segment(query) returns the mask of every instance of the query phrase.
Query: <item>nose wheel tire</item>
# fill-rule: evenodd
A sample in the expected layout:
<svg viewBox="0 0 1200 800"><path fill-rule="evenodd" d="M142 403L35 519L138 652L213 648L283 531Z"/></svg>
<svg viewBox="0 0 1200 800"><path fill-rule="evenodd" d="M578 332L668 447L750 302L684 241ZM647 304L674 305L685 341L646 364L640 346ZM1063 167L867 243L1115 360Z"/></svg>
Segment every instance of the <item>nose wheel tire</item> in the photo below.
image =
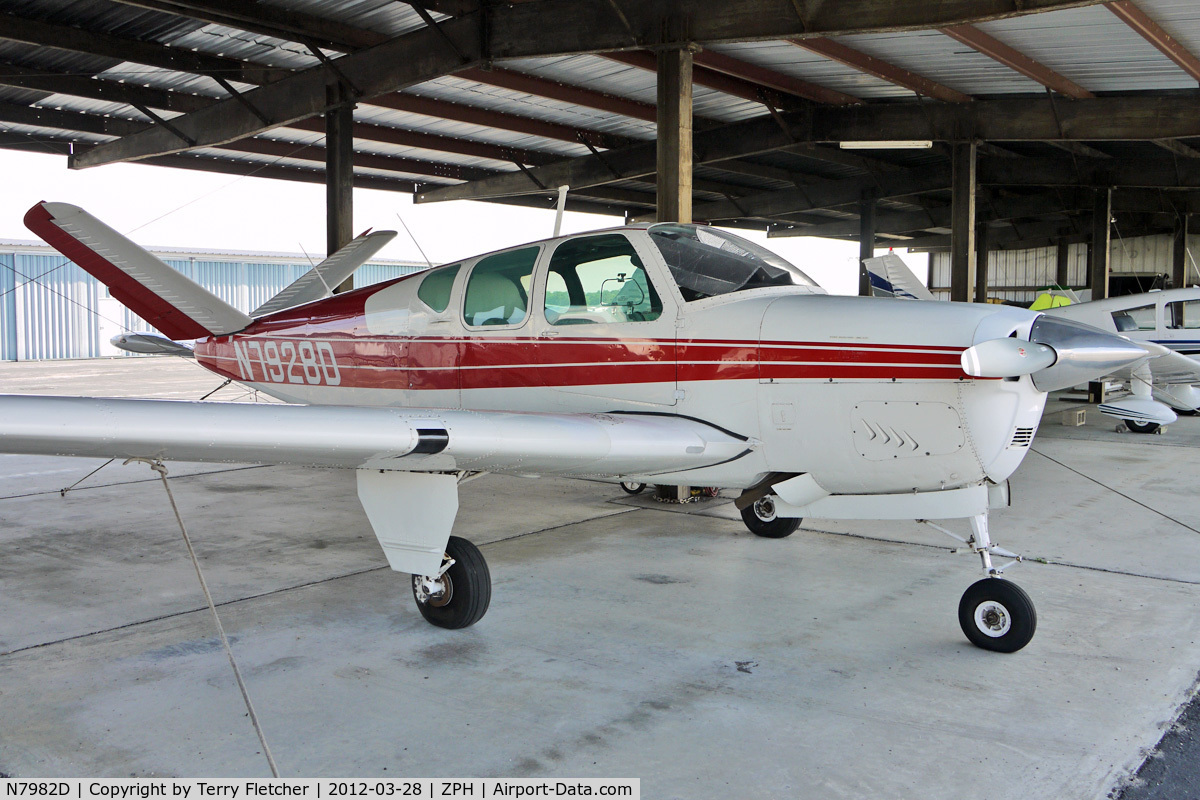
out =
<svg viewBox="0 0 1200 800"><path fill-rule="evenodd" d="M623 491L631 495L636 495L641 493L646 488L646 484L626 481L622 481L620 485Z"/></svg>
<svg viewBox="0 0 1200 800"><path fill-rule="evenodd" d="M743 521L747 528L755 535L766 538L785 538L797 530L802 520L798 518L786 518L777 516L775 504L773 497L767 496L756 501L751 505L741 511Z"/></svg>
<svg viewBox="0 0 1200 800"><path fill-rule="evenodd" d="M433 625L448 629L466 628L478 622L485 614L490 603L491 591L490 573L483 555L473 543L460 537L451 536L446 547L446 558L455 561L441 577L414 575L412 587L417 607L424 619Z"/></svg>
<svg viewBox="0 0 1200 800"><path fill-rule="evenodd" d="M961 628L968 639L980 648L997 652L1011 653L1019 650L1029 643L1036 629L1036 614L1032 601L1024 590L1007 580L996 578L985 578L970 586L963 595L960 602L958 615Z"/></svg>
<svg viewBox="0 0 1200 800"><path fill-rule="evenodd" d="M1159 423L1151 422L1139 422L1132 420L1126 419L1125 424L1128 429L1133 432L1147 434L1152 434L1158 431L1161 426Z"/></svg>

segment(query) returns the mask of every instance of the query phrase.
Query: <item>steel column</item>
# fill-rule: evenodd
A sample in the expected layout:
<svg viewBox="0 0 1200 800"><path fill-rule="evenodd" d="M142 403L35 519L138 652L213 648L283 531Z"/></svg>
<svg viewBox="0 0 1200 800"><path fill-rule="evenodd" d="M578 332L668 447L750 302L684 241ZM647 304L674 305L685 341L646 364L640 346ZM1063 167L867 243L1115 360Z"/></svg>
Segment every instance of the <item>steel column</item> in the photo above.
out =
<svg viewBox="0 0 1200 800"><path fill-rule="evenodd" d="M335 84L327 88L327 96L331 104L339 103L325 113L326 135L326 189L327 253L331 255L353 239L353 102L345 102L343 88ZM354 283L352 275L336 288L337 292L353 290Z"/></svg>
<svg viewBox="0 0 1200 800"><path fill-rule="evenodd" d="M1184 214L1180 218L1176 226L1173 243L1173 268L1172 272L1174 288L1185 288L1187 284L1187 254L1186 250L1188 231L1188 215Z"/></svg>
<svg viewBox="0 0 1200 800"><path fill-rule="evenodd" d="M1067 241L1059 240L1056 246L1057 250L1056 254L1057 258L1056 269L1056 283L1059 287L1068 288L1069 278L1069 257L1070 245Z"/></svg>
<svg viewBox="0 0 1200 800"><path fill-rule="evenodd" d="M692 219L692 168L693 162L692 139L692 50L688 48L663 49L657 53L657 220L690 223Z"/></svg>
<svg viewBox="0 0 1200 800"><path fill-rule="evenodd" d="M976 273L974 295L974 302L987 303L989 262L988 251L988 227L986 223L982 223L976 226Z"/></svg>
<svg viewBox="0 0 1200 800"><path fill-rule="evenodd" d="M972 288L976 279L976 252L975 243L976 221L976 143L972 141L952 144L952 214L951 237L951 301L968 302L973 298Z"/></svg>
<svg viewBox="0 0 1200 800"><path fill-rule="evenodd" d="M1110 267L1112 188L1097 189L1093 210L1091 247L1089 253L1089 265L1090 283L1092 290L1092 300L1104 299L1108 297L1108 283Z"/></svg>
<svg viewBox="0 0 1200 800"><path fill-rule="evenodd" d="M870 276L863 260L873 257L876 237L876 197L874 191L865 188L861 195L859 206L859 237L860 249L859 272L859 287L858 294L863 297L872 295Z"/></svg>

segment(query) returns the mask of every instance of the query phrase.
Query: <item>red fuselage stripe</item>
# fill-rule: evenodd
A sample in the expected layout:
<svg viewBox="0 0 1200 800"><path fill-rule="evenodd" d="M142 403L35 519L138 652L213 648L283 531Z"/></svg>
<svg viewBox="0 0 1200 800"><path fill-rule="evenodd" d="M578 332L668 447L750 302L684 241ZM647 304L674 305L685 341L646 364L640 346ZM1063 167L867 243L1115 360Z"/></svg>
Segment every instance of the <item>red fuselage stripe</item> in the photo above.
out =
<svg viewBox="0 0 1200 800"><path fill-rule="evenodd" d="M639 340L560 340L469 338L360 338L329 335L272 337L234 336L201 343L196 356L208 367L241 381L276 383L303 383L305 372L295 363L289 367L287 355L297 351L302 343L322 343L337 361L338 386L390 390L443 390L685 382L723 380L818 380L841 379L883 380L896 379L951 380L966 378L959 361L962 348L941 346L768 342ZM278 349L252 345L248 354L246 344L275 342ZM234 340L243 346L240 362L234 350ZM285 354L280 364L279 349Z"/></svg>

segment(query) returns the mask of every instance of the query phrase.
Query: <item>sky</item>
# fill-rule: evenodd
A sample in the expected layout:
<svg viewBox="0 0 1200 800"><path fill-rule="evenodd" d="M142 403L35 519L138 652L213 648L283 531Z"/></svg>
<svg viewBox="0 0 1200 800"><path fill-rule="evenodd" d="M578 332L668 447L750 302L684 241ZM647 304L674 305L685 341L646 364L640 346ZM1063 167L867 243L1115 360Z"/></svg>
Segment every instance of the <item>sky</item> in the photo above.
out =
<svg viewBox="0 0 1200 800"><path fill-rule="evenodd" d="M237 176L136 164L117 164L76 171L67 169L65 156L0 150L0 173L4 182L0 197L0 239L38 239L21 221L27 209L41 200L65 202L80 206L146 248L173 247L325 254L325 191L321 184ZM467 201L456 201L415 205L408 194L365 189L354 189L354 232L359 233L369 228L398 230L398 236L380 253L380 257L424 262L421 249L435 265L553 235L554 211ZM752 231L736 230L737 234L763 244L800 268L833 294L854 294L857 290L857 243L804 237L773 239ZM569 212L564 215L563 233L583 232L622 224L621 218ZM919 277L925 274L925 257L900 254ZM397 217L413 232L409 237Z"/></svg>

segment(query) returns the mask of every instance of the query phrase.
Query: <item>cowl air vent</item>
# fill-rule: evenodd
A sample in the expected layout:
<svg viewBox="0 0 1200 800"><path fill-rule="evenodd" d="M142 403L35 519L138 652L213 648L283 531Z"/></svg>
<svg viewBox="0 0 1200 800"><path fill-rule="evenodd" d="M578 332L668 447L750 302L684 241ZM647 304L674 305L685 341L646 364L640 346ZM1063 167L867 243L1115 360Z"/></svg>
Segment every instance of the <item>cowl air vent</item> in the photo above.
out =
<svg viewBox="0 0 1200 800"><path fill-rule="evenodd" d="M1029 447L1033 439L1036 428L1032 427L1017 427L1008 448L1011 449Z"/></svg>

